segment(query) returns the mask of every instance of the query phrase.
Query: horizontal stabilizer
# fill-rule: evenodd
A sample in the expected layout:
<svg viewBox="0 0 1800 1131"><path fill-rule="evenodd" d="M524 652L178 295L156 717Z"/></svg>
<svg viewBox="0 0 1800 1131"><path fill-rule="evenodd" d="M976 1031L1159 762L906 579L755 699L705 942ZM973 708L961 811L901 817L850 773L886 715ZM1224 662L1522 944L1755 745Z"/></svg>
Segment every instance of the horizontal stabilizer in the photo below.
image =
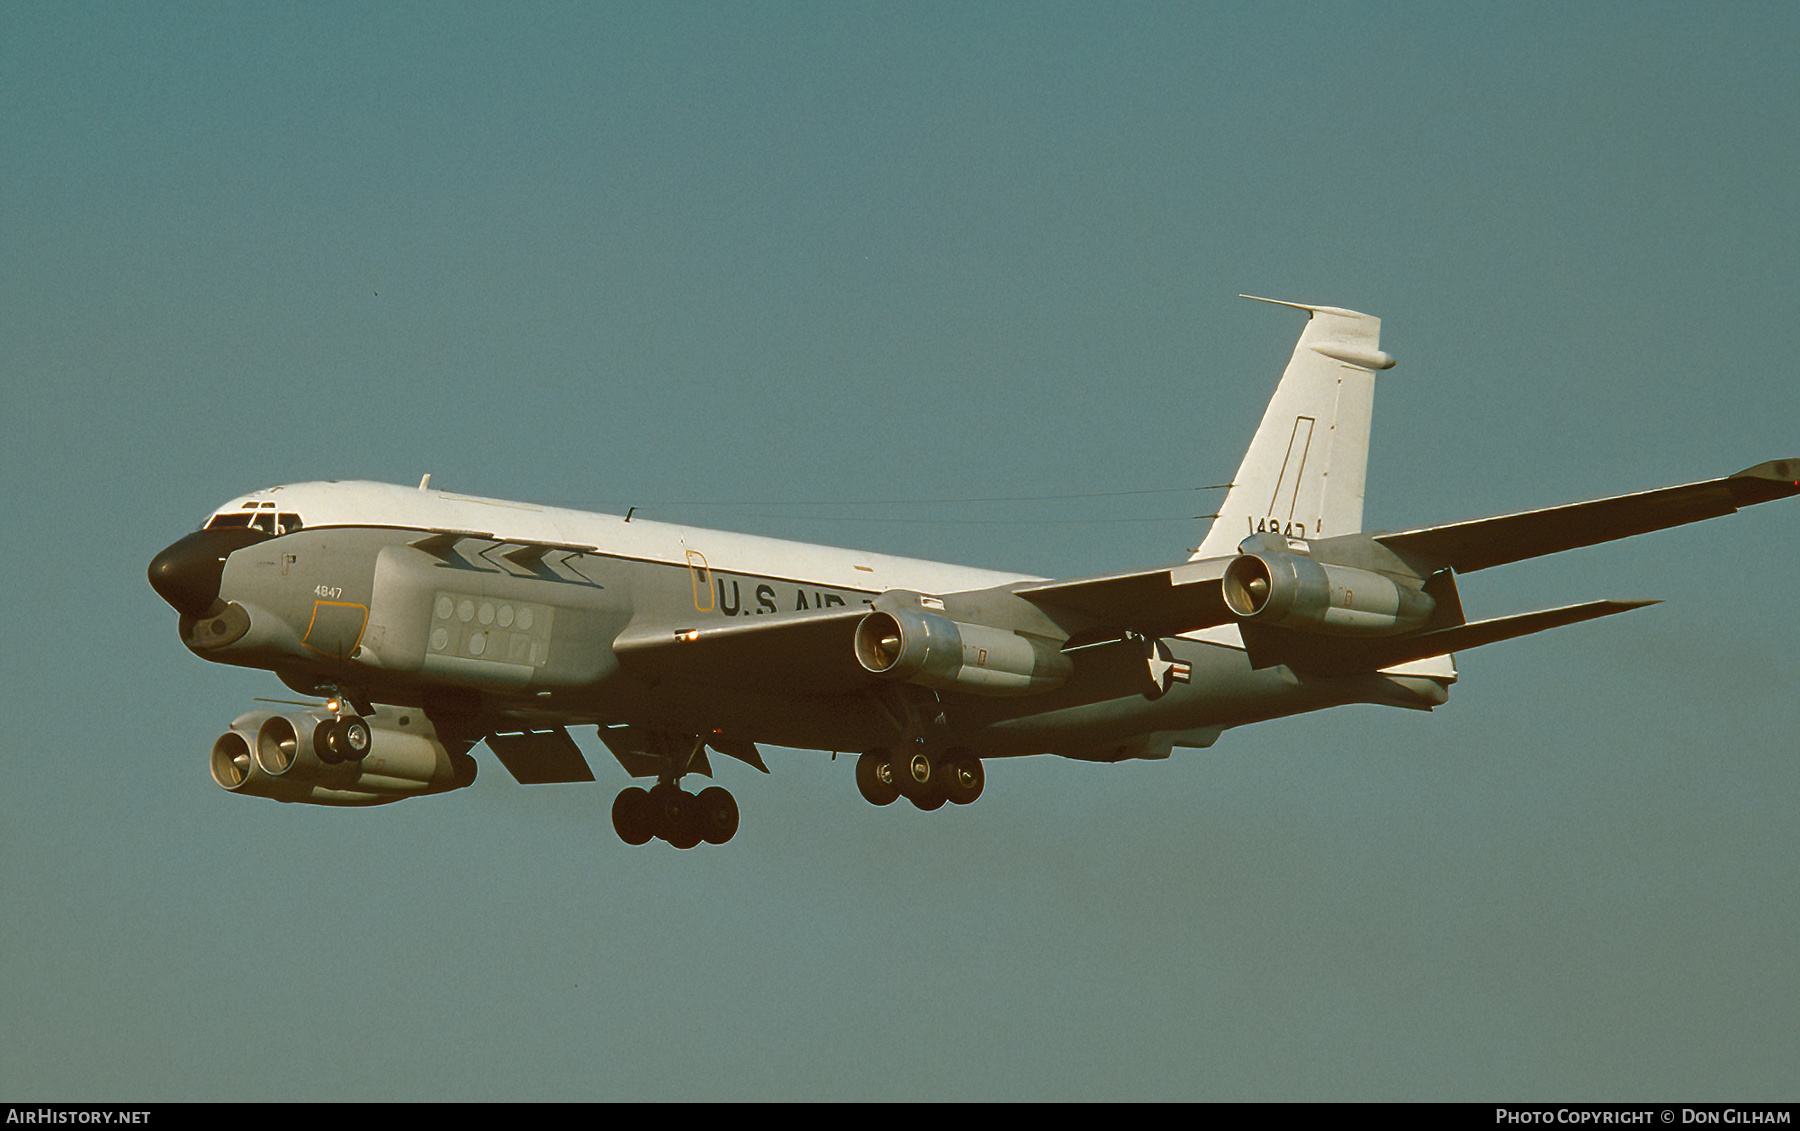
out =
<svg viewBox="0 0 1800 1131"><path fill-rule="evenodd" d="M1385 669L1404 663L1447 654L1656 604L1654 600L1598 601L1493 619L1399 637L1367 640L1347 640L1244 624L1241 630L1253 667L1260 668L1280 664L1320 674L1344 674Z"/></svg>
<svg viewBox="0 0 1800 1131"><path fill-rule="evenodd" d="M1428 563L1431 569L1446 567L1468 572L1734 513L1741 507L1800 494L1800 458L1767 462L1724 478L1526 512L1398 532L1375 534L1374 539L1397 553Z"/></svg>

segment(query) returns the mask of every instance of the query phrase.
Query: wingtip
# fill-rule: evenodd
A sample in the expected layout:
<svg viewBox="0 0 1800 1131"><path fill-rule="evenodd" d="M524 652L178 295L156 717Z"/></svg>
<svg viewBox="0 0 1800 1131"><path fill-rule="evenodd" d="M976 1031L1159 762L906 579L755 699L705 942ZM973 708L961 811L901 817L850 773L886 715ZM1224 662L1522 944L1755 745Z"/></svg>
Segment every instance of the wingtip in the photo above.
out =
<svg viewBox="0 0 1800 1131"><path fill-rule="evenodd" d="M1734 474L1731 478L1756 478L1783 481L1800 485L1800 457L1773 460L1752 466Z"/></svg>
<svg viewBox="0 0 1800 1131"><path fill-rule="evenodd" d="M1304 310L1308 313L1332 313L1344 319L1365 319L1380 324L1372 313L1364 313L1359 310L1351 310L1346 306L1323 306L1317 303L1290 303L1285 299L1265 299L1260 295L1237 295L1242 299L1248 299L1253 303L1268 303L1272 306L1291 306L1296 310Z"/></svg>

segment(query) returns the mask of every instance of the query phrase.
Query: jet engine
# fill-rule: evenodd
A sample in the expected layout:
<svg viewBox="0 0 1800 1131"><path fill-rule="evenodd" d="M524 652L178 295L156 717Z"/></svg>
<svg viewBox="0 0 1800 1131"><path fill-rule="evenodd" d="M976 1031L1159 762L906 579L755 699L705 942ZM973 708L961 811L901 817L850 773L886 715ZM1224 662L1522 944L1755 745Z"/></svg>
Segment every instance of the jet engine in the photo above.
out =
<svg viewBox="0 0 1800 1131"><path fill-rule="evenodd" d="M1272 551L1240 555L1227 567L1223 579L1223 595L1228 608L1244 622L1343 636L1382 636L1400 634L1423 626L1436 605L1430 595L1384 574L1316 561L1306 556Z"/></svg>
<svg viewBox="0 0 1800 1131"><path fill-rule="evenodd" d="M342 737L347 728L335 713L322 707L274 711L258 710L239 715L213 745L209 760L214 782L230 792L288 802L341 806L377 805L419 795L445 792L472 784L477 766L464 745L446 747L420 709L383 708L364 721L367 735L351 742L350 747L364 746L360 759L347 751Z"/></svg>
<svg viewBox="0 0 1800 1131"><path fill-rule="evenodd" d="M1050 690L1065 682L1073 665L1055 642L1043 637L989 626L965 623L922 609L903 608L868 613L858 624L854 639L855 656L863 668L871 673L932 688L993 696L1021 695Z"/></svg>

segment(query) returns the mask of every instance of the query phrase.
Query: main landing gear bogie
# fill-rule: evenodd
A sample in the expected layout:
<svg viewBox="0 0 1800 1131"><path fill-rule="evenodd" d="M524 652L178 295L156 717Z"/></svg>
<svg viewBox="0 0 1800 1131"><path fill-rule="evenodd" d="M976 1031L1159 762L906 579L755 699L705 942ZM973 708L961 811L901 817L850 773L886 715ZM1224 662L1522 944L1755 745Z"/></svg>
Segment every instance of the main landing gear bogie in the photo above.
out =
<svg viewBox="0 0 1800 1131"><path fill-rule="evenodd" d="M935 752L916 749L899 755L882 749L860 755L856 769L857 786L864 799L877 806L886 806L899 797L905 797L921 810L932 811L942 807L946 802L962 805L970 804L981 795L986 780L980 758L964 750Z"/></svg>
<svg viewBox="0 0 1800 1131"><path fill-rule="evenodd" d="M629 737L642 745L631 752L648 756L657 762L657 784L649 789L632 786L616 795L611 812L614 829L624 842L637 847L658 838L679 849L691 849L703 842L722 846L736 834L740 817L737 801L729 791L716 785L703 789L695 796L680 787L681 778L694 771L711 775L704 756L706 737L652 731ZM751 763L766 770L757 758Z"/></svg>
<svg viewBox="0 0 1800 1131"><path fill-rule="evenodd" d="M739 810L733 794L721 787L711 786L694 795L666 781L648 790L635 786L618 793L612 807L612 820L617 833L626 844L641 845L652 839L662 839L678 849L690 849L701 843L724 844L732 838L739 826Z"/></svg>

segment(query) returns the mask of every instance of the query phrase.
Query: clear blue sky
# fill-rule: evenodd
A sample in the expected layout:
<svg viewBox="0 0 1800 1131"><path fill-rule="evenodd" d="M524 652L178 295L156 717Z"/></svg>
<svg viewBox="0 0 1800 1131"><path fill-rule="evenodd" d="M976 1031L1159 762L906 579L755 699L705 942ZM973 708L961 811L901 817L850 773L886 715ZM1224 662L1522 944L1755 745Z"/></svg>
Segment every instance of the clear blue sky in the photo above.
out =
<svg viewBox="0 0 1800 1131"><path fill-rule="evenodd" d="M770 749L773 778L722 765L745 825L727 849L625 848L606 819L624 773L583 733L600 785L517 787L488 755L473 789L362 813L231 798L207 778L206 748L274 679L193 659L143 575L148 558L230 495L285 480L370 477L556 503L649 507L661 517L1061 576L1168 561L1198 540L1207 492L977 505L848 504L1188 488L1228 479L1300 325L1298 313L1236 300L1239 291L1356 308L1385 318L1367 518L1377 528L1461 518L1706 477L1800 450L1790 313L1800 295L1795 4L88 4L0 4L0 511L14 568L0 774L0 1100L735 1098L1791 1098L1800 1079L1798 507L1788 505L1468 579L1472 615L1601 597L1668 599L1632 615L1465 654L1450 705L1430 716L1367 706L1257 726L1166 762L1104 767L1042 759L996 763L978 806L929 814L864 805L845 759Z"/></svg>

